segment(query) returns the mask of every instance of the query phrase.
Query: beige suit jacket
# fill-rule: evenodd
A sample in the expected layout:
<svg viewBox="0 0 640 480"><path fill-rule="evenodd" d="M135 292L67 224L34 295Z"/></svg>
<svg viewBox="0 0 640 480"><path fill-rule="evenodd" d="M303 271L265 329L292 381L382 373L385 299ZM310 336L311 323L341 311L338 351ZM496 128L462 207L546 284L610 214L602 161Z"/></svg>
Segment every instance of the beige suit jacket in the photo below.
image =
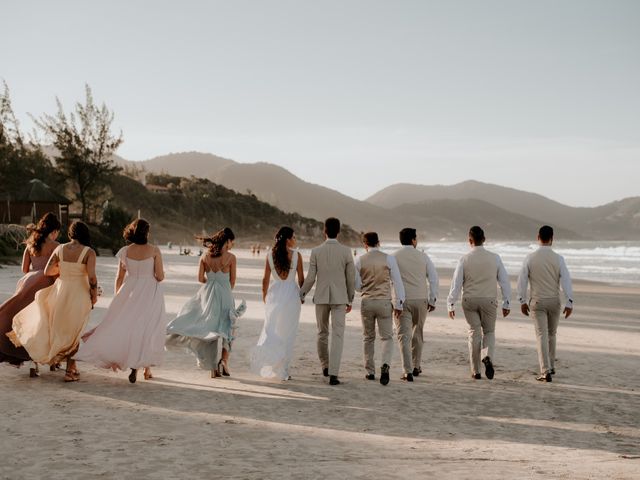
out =
<svg viewBox="0 0 640 480"><path fill-rule="evenodd" d="M332 305L344 305L352 303L355 295L355 267L350 248L342 245L335 239L328 239L325 243L313 249L311 253L309 270L299 294L303 300L312 287L316 285L313 301L315 304Z"/></svg>

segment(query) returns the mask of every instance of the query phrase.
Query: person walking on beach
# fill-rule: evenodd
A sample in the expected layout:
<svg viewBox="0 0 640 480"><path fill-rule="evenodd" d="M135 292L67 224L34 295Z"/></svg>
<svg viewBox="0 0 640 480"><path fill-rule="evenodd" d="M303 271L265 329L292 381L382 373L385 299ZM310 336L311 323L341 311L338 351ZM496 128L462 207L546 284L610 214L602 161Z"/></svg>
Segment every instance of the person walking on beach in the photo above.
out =
<svg viewBox="0 0 640 480"><path fill-rule="evenodd" d="M24 347L16 347L10 340L6 334L12 330L14 316L34 300L36 292L53 284L56 278L55 276L48 276L43 273L50 257L59 244L57 240L61 227L59 220L53 213L47 213L39 220L37 225L30 233L25 243L22 264L22 271L24 275L17 283L14 295L3 303L0 307L0 363L5 362L17 366L30 359L28 354ZM38 364L32 363L29 376L38 377ZM51 368L55 369L55 365Z"/></svg>
<svg viewBox="0 0 640 480"><path fill-rule="evenodd" d="M183 306L178 315L167 327L167 336L165 344L169 347L182 347L188 349L196 356L199 367L211 371L211 377L230 376L228 363L235 334L235 322L247 310L244 300L237 309L232 291L236 281L236 257L229 252L233 246L235 236L230 228L224 228L211 237L202 238L203 246L209 250L201 256L199 263L198 281L204 284L194 296ZM222 338L222 351L218 361L218 343Z"/></svg>
<svg viewBox="0 0 640 480"><path fill-rule="evenodd" d="M571 278L563 257L552 250L554 232L552 227L545 225L540 228L538 235L539 248L526 257L519 275L517 286L517 291L522 313L527 317L531 313L533 317L537 340L537 348L540 374L537 378L538 381L551 382L555 372L556 336L561 312L560 287L564 292L565 306L562 312L567 319L572 313L574 304ZM526 294L530 283L530 295Z"/></svg>
<svg viewBox="0 0 640 480"><path fill-rule="evenodd" d="M24 346L33 361L42 364L55 365L65 359L67 363L64 382L79 381L79 374L73 357L78 349L81 333L88 322L92 306L97 302L96 254L90 246L90 234L87 224L75 220L70 226L68 232L70 242L57 247L52 254L45 268L44 274L48 276L59 276L53 285L37 292L34 301L17 314L13 321L13 330L7 335L17 347Z"/></svg>
<svg viewBox="0 0 640 480"><path fill-rule="evenodd" d="M363 242L366 252L355 261L355 269L356 275L355 286L356 290L361 292L362 299L361 306L361 314L363 329L364 364L367 380L375 380L375 354L376 322L381 340L382 348L382 361L380 381L381 385L387 385L390 379L389 375L393 346L393 317L399 318L402 313L405 299L405 292L399 269L395 257L388 255L380 250L380 242L377 232L368 232L363 235ZM394 298L393 303L391 292L392 286L394 291Z"/></svg>
<svg viewBox="0 0 640 480"><path fill-rule="evenodd" d="M300 293L300 287L304 282L304 273L301 253L296 250L296 238L294 230L290 227L284 226L277 232L272 250L267 256L262 285L262 295L265 306L265 322L260 336L251 356L251 370L258 375L268 378L274 377L284 380L290 379L289 372L301 310Z"/></svg>
<svg viewBox="0 0 640 480"><path fill-rule="evenodd" d="M144 377L146 381L152 378L151 367L163 363L165 332L166 327L164 293L160 283L164 278L162 255L158 247L148 243L150 224L144 219L136 219L124 229L123 236L129 245L124 247L117 253L118 267L115 283L115 294L100 325L81 336L84 341L80 346L76 359L91 363L101 368L117 370L131 369L129 382L136 383L138 369L144 368Z"/></svg>
<svg viewBox="0 0 640 480"><path fill-rule="evenodd" d="M484 231L478 226L472 226L469 232L469 240L472 250L460 259L455 270L447 302L450 319L455 319L455 305L462 291L462 305L466 320L469 326L468 337L468 344L472 377L477 380L481 379L480 368L481 359L485 367L485 374L488 379L492 379L495 373L493 363L495 359L495 328L497 313L497 284L499 284L502 292L502 313L504 318L509 315L511 290L509 278L499 255L488 251L484 248L485 236Z"/></svg>
<svg viewBox="0 0 640 480"><path fill-rule="evenodd" d="M427 254L417 249L417 231L412 228L403 228L399 234L402 247L391 255L396 259L399 268L406 297L401 315L395 319L398 340L401 350L402 365L404 372L402 379L410 381L422 373L421 363L424 340L423 333L427 313L435 310L439 283L437 272L433 263Z"/></svg>
<svg viewBox="0 0 640 480"><path fill-rule="evenodd" d="M331 217L325 221L324 232L326 240L323 244L313 249L311 253L309 270L300 292L301 302L316 283L313 301L315 305L318 332L317 345L319 358L324 376L328 376L330 385L337 385L341 383L338 378L343 347L346 314L351 311L353 299L355 294L355 272L354 261L349 248L340 244L337 239L341 225L339 219ZM328 344L330 320L331 322L331 343L330 350Z"/></svg>

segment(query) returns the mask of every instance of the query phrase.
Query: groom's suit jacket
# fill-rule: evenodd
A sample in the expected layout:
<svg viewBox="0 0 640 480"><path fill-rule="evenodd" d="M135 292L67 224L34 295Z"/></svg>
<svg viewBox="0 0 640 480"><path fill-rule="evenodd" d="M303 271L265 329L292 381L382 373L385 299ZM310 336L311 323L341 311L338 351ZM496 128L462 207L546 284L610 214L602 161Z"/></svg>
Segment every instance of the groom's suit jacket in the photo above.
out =
<svg viewBox="0 0 640 480"><path fill-rule="evenodd" d="M313 300L314 304L335 305L344 305L352 303L355 295L355 268L351 250L334 239L327 239L325 243L313 249L311 253L309 270L300 292L302 300L316 283Z"/></svg>

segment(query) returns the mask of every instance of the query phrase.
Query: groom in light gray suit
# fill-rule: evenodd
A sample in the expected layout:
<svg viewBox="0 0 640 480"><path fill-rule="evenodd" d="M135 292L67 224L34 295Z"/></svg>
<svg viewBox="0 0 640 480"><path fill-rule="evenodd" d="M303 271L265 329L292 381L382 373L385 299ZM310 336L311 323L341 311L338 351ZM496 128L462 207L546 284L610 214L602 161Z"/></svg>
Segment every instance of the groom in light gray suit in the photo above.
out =
<svg viewBox="0 0 640 480"><path fill-rule="evenodd" d="M318 354L323 370L323 376L329 376L331 386L340 384L338 377L343 346L346 313L350 313L355 293L355 268L350 248L342 245L336 240L340 230L340 221L336 218L328 218L325 222L324 231L326 242L311 251L309 270L300 292L302 302L315 283L316 285L313 301L316 307L316 316L318 332L317 343ZM331 343L330 350L328 343L330 318L331 320Z"/></svg>

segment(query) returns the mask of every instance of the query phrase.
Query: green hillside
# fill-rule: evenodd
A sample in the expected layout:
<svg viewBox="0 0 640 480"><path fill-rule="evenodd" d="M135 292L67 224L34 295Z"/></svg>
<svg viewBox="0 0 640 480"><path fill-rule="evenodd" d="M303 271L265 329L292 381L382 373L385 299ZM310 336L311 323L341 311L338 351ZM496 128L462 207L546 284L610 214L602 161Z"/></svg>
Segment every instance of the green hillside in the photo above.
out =
<svg viewBox="0 0 640 480"><path fill-rule="evenodd" d="M323 240L322 230L323 226L321 222L295 213L286 213L271 205L259 200L253 195L239 193L205 179L192 177L188 178L165 175L148 175L149 183L162 188L161 192L152 191L134 179L121 175L116 175L111 182L112 199L110 204L121 208L136 216L140 210L140 215L151 222L154 241L160 243L171 241L175 243L183 243L192 242L195 235L214 232L226 226L232 228L236 235L238 244L245 245L255 242L271 243L278 228L283 225L289 225L294 229L301 245L306 246L317 244ZM346 245L359 243L359 234L348 227L344 227L341 239Z"/></svg>

